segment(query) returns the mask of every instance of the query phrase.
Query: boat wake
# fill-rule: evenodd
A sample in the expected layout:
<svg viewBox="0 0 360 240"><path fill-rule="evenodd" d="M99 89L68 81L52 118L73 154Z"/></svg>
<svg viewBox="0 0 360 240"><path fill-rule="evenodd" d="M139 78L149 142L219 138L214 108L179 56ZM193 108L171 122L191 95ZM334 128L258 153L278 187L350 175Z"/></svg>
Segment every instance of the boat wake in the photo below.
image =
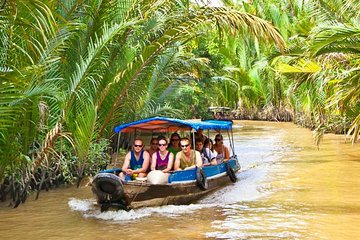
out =
<svg viewBox="0 0 360 240"><path fill-rule="evenodd" d="M251 201L262 198L268 195L269 192L262 191L259 182L261 179L260 175L262 175L261 170L255 166L250 166L237 173L237 182L227 186L209 195L203 199L199 201L199 203L210 204L216 204L220 207L224 207L230 205L242 202Z"/></svg>
<svg viewBox="0 0 360 240"><path fill-rule="evenodd" d="M69 200L68 204L71 210L80 212L85 218L92 218L116 222L126 222L138 219L154 216L156 215L161 216L173 218L191 213L204 208L210 208L215 206L215 204L201 204L179 205L171 205L156 207L149 207L137 209L126 211L121 210L119 211L115 211L110 210L102 213L96 205L96 201L88 199L84 200L73 198Z"/></svg>

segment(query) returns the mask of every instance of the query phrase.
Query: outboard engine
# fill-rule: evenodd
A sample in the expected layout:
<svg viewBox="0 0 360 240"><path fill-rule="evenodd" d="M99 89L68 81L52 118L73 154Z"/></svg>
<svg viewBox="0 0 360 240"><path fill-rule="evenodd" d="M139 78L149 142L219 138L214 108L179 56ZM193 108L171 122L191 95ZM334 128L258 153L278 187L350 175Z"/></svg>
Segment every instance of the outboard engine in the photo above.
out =
<svg viewBox="0 0 360 240"><path fill-rule="evenodd" d="M101 207L102 212L107 210L111 207L127 210L127 205L124 199L124 192L123 185L119 177L112 173L98 173L94 178L92 182L92 191L96 196L97 202Z"/></svg>

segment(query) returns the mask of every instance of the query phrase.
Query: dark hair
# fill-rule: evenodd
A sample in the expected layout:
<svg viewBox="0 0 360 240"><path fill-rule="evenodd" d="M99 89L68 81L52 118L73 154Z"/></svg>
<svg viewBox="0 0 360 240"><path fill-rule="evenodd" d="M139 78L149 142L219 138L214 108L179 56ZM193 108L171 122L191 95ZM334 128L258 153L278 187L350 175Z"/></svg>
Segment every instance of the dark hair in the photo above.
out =
<svg viewBox="0 0 360 240"><path fill-rule="evenodd" d="M171 140L175 137L179 139L178 143L180 144L180 139L181 139L180 135L176 132L175 132L171 134L170 138L170 142L169 146L171 147L174 146L174 142L172 141Z"/></svg>
<svg viewBox="0 0 360 240"><path fill-rule="evenodd" d="M155 140L158 141L158 137L153 137L152 139L151 137L150 144Z"/></svg>
<svg viewBox="0 0 360 240"><path fill-rule="evenodd" d="M180 135L178 133L174 132L175 133L171 134L170 140L174 138L172 137L176 137L175 136L179 138L180 139L181 139Z"/></svg>
<svg viewBox="0 0 360 240"><path fill-rule="evenodd" d="M204 147L208 146L211 140L212 143L212 140L208 138L207 138L205 139L203 145L204 143Z"/></svg>
<svg viewBox="0 0 360 240"><path fill-rule="evenodd" d="M158 142L160 142L160 140L165 140L167 145L168 143L167 138L165 136L161 135L157 137Z"/></svg>
<svg viewBox="0 0 360 240"><path fill-rule="evenodd" d="M216 139L217 138L223 140L223 137L220 133L216 135L215 138Z"/></svg>
<svg viewBox="0 0 360 240"><path fill-rule="evenodd" d="M200 142L204 144L204 139L202 138L195 138L195 143Z"/></svg>

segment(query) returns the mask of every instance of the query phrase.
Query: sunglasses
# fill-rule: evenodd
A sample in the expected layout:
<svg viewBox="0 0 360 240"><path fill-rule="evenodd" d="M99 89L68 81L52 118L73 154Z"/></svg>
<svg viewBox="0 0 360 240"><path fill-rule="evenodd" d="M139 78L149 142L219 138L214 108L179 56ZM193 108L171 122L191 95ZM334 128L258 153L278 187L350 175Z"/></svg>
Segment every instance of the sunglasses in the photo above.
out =
<svg viewBox="0 0 360 240"><path fill-rule="evenodd" d="M135 145L134 143L134 147L142 147L144 145Z"/></svg>
<svg viewBox="0 0 360 240"><path fill-rule="evenodd" d="M181 145L181 148L185 148L189 146L189 144L185 144L187 145Z"/></svg>
<svg viewBox="0 0 360 240"><path fill-rule="evenodd" d="M167 146L167 144L158 144L158 146Z"/></svg>
<svg viewBox="0 0 360 240"><path fill-rule="evenodd" d="M158 145L158 143L157 142L153 142L153 143L150 144L152 145Z"/></svg>

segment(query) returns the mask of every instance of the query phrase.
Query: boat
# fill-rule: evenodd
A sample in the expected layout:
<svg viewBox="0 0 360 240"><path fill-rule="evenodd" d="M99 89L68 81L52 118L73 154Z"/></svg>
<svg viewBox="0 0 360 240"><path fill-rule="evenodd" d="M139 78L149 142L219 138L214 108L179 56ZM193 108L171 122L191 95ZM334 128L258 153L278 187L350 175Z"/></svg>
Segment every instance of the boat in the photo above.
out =
<svg viewBox="0 0 360 240"><path fill-rule="evenodd" d="M106 211L110 208L129 210L143 207L190 204L200 199L206 195L237 180L236 174L241 168L234 150L232 130L232 121L209 120L203 121L173 119L175 118L154 117L120 125L114 128L115 133L143 132L167 132L188 131L193 132L200 129L207 130L215 130L221 132L227 131L230 142L230 151L232 155L228 161L215 165L179 171L171 171L168 177L167 182L159 184L153 184L144 179L134 179L126 178L123 180L117 176L121 171L120 167L100 171L93 179L92 184L92 190L102 211Z"/></svg>
<svg viewBox="0 0 360 240"><path fill-rule="evenodd" d="M208 107L208 110L211 114L213 118L213 119L218 120L231 120L230 114L230 110L232 110L228 107L224 107L216 106L214 107Z"/></svg>

